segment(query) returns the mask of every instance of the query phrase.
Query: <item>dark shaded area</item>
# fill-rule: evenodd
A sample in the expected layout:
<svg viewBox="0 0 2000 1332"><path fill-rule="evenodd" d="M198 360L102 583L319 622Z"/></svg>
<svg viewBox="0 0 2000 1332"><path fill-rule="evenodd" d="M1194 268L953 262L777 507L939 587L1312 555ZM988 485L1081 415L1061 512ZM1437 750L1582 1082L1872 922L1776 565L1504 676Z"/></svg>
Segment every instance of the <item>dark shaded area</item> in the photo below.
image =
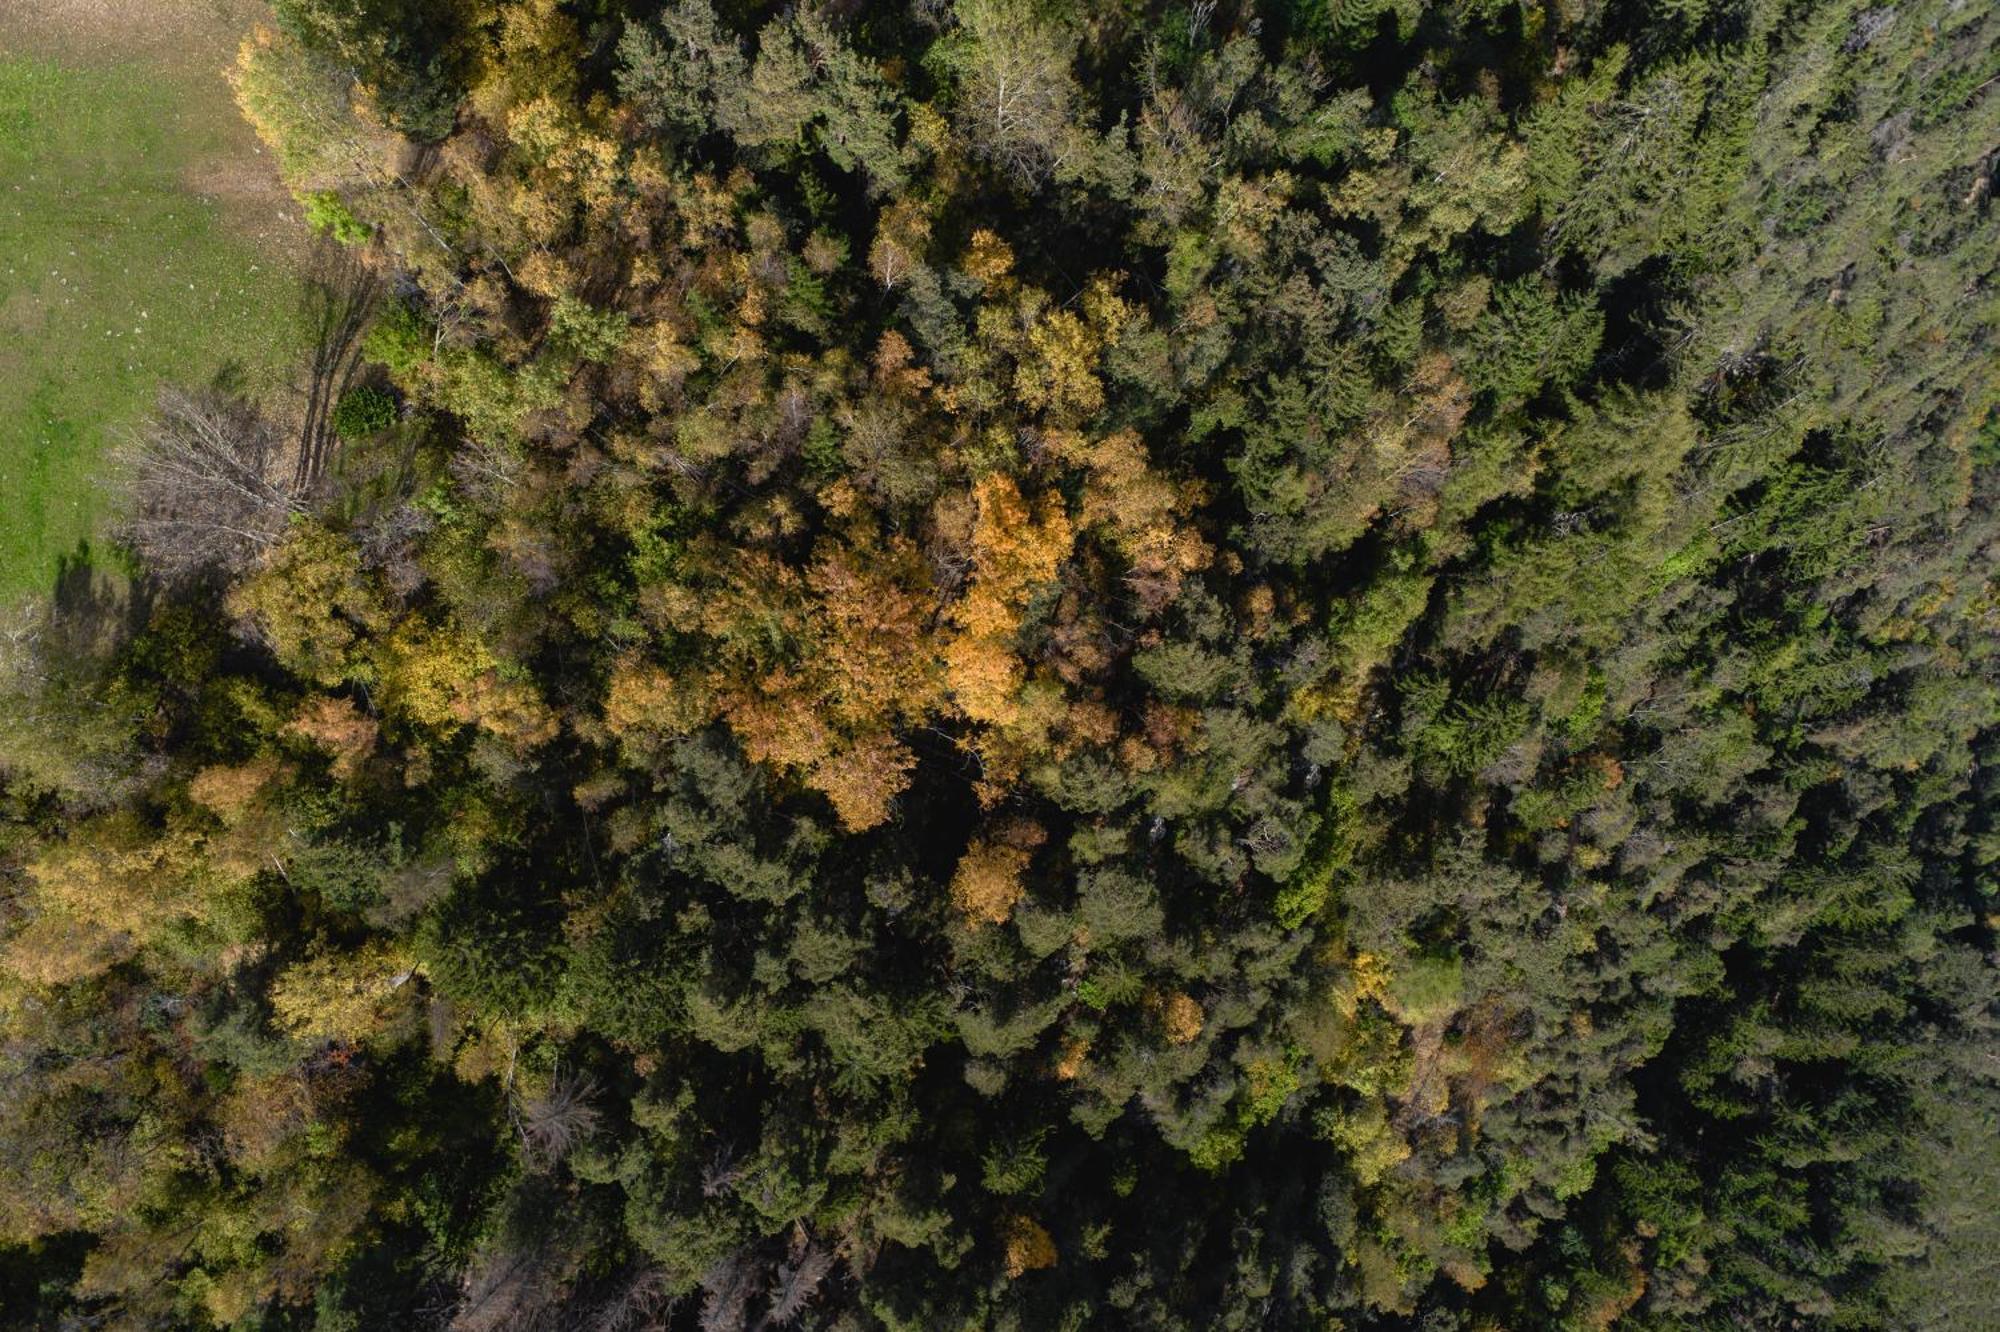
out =
<svg viewBox="0 0 2000 1332"><path fill-rule="evenodd" d="M354 97L417 137L395 181L336 182L367 248L317 256L305 440L275 523L212 510L245 544L125 601L77 556L50 617L0 647L0 1293L10 1318L284 1330L1143 1328L1456 1332L1964 1326L1987 1284L1966 1199L1992 1125L1999 738L1993 252L1965 143L2000 137L1996 17L1939 0L1862 13L1827 6L1335 3L1066 6L1029 0L492 5L293 0L271 59L302 108ZM268 452L222 384L162 412L224 464Z"/></svg>
<svg viewBox="0 0 2000 1332"><path fill-rule="evenodd" d="M315 246L305 275L303 317L311 333L312 350L306 369L306 403L294 481L297 493L310 494L323 478L339 440L333 414L342 397L354 384L361 368L361 338L382 296L382 283L357 250L323 239Z"/></svg>

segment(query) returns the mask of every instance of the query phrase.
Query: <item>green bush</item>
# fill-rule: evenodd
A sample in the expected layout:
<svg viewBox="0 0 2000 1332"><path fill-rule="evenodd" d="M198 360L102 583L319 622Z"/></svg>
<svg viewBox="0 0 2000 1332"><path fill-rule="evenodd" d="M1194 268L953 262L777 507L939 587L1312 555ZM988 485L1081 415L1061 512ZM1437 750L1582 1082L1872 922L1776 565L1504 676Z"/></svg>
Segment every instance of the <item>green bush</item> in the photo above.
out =
<svg viewBox="0 0 2000 1332"><path fill-rule="evenodd" d="M378 318L363 340L362 350L367 359L384 366L399 383L406 383L431 354L431 339L426 329L423 315L410 305L398 301L392 303Z"/></svg>
<svg viewBox="0 0 2000 1332"><path fill-rule="evenodd" d="M310 192L302 197L306 222L315 233L329 235L344 245L365 244L373 235L373 228L355 216L336 192L325 190Z"/></svg>
<svg viewBox="0 0 2000 1332"><path fill-rule="evenodd" d="M364 386L351 389L341 396L332 413L332 424L337 437L349 441L367 438L386 429L395 422L397 415L396 399L390 393L378 388Z"/></svg>
<svg viewBox="0 0 2000 1332"><path fill-rule="evenodd" d="M1455 956L1417 956L1397 972L1390 983L1389 990L1395 1011L1406 1021L1413 1023L1437 1021L1456 1011L1463 1001L1464 979L1462 962Z"/></svg>

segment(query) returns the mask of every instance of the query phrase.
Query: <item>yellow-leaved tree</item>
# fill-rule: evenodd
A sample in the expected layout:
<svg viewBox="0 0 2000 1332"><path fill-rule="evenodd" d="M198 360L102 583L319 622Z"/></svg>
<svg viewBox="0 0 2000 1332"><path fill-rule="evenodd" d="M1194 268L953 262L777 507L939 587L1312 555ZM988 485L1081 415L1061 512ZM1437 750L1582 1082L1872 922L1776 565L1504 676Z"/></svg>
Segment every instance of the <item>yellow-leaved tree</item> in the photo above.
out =
<svg viewBox="0 0 2000 1332"><path fill-rule="evenodd" d="M996 471L981 479L974 488L976 515L969 546L973 573L964 595L951 612L955 631L944 647L945 675L958 709L973 722L1005 728L1020 718L1019 695L1027 677L1026 666L1017 654L1015 640L1032 597L1053 580L1073 547L1074 533L1058 495L1047 494L1032 503L1024 498L1012 477Z"/></svg>
<svg viewBox="0 0 2000 1332"><path fill-rule="evenodd" d="M278 1027L299 1039L361 1044L389 1021L397 995L412 977L412 968L407 952L379 939L354 950L329 953L294 964L282 972L272 986L269 997Z"/></svg>

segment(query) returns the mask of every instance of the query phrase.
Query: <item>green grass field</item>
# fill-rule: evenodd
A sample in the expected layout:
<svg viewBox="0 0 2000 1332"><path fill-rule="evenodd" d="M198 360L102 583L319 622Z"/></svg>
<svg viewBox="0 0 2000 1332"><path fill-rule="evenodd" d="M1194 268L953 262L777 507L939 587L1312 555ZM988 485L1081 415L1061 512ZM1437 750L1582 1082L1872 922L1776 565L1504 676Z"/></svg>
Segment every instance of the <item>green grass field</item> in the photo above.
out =
<svg viewBox="0 0 2000 1332"><path fill-rule="evenodd" d="M177 72L143 65L69 66L0 52L0 601L49 588L58 557L90 538L116 499L105 454L118 435L142 419L161 380L200 384L230 374L252 393L267 393L282 383L302 352L297 279L286 264L230 231L221 209L188 184L193 168L228 158L242 131L212 69Z"/></svg>

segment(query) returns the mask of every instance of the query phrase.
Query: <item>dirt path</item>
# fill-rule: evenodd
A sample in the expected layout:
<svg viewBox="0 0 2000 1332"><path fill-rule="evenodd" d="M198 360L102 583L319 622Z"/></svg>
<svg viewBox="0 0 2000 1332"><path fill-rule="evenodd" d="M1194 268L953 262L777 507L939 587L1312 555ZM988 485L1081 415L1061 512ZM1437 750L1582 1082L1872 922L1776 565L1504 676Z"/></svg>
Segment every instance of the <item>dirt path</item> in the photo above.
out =
<svg viewBox="0 0 2000 1332"><path fill-rule="evenodd" d="M248 25L256 20L260 6L252 0L10 0L0 8L0 42L10 40L39 54L86 60L172 59L177 65L190 59L227 61Z"/></svg>

